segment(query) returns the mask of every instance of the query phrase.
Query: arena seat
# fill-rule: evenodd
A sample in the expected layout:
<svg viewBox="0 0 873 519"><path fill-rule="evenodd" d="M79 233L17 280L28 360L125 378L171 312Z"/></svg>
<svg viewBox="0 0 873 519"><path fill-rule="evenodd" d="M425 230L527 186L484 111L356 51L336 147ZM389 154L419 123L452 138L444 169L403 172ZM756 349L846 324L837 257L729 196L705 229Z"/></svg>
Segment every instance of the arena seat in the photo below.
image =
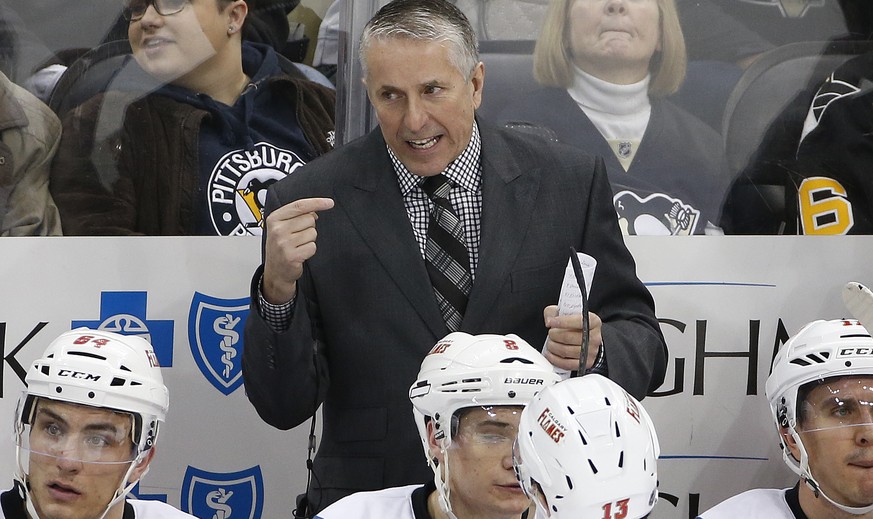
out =
<svg viewBox="0 0 873 519"><path fill-rule="evenodd" d="M536 42L532 40L482 40L480 44L480 59L485 65L485 81L482 102L476 113L488 122L495 123L498 115L504 107L520 95L534 90L540 87L533 78L533 50Z"/></svg>
<svg viewBox="0 0 873 519"><path fill-rule="evenodd" d="M67 68L53 89L49 102L50 107L60 118L70 109L75 107L99 93L107 91L111 85L113 90L143 92L158 84L133 61L128 40L117 40L101 44L82 55Z"/></svg>
<svg viewBox="0 0 873 519"><path fill-rule="evenodd" d="M873 41L835 41L831 42L805 42L788 44L766 52L745 71L729 97L722 122L722 134L724 138L726 154L731 173L735 175L744 169L759 146L765 133L776 118L793 103L807 104L797 109L804 113L817 85L842 63L859 54L873 50Z"/></svg>

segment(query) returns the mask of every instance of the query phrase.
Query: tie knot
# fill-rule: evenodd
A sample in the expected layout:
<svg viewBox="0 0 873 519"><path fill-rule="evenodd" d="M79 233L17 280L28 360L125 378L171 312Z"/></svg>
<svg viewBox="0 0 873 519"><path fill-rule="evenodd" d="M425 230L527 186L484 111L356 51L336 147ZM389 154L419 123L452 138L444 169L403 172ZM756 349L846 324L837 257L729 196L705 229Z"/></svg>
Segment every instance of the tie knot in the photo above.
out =
<svg viewBox="0 0 873 519"><path fill-rule="evenodd" d="M423 190L431 200L432 199L439 198L446 199L452 187L452 182L443 174L438 174L438 175L427 177L424 181L421 186Z"/></svg>

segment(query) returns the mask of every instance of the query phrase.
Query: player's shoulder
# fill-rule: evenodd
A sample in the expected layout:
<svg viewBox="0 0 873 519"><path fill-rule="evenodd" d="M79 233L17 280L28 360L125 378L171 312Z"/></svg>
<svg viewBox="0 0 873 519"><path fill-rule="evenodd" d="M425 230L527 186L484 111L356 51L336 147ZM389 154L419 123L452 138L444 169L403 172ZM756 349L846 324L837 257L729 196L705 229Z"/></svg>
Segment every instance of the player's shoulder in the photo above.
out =
<svg viewBox="0 0 873 519"><path fill-rule="evenodd" d="M151 500L146 500L128 499L127 502L133 507L135 514L135 519L190 519L195 517L187 513L181 511L174 507L163 502Z"/></svg>
<svg viewBox="0 0 873 519"><path fill-rule="evenodd" d="M859 87L865 78L868 81L873 80L873 52L868 52L852 58L844 62L835 69L833 75L835 79L850 82Z"/></svg>
<svg viewBox="0 0 873 519"><path fill-rule="evenodd" d="M845 62L838 67L826 78L819 84L809 108L810 112L808 119L813 116L817 122L829 112L834 112L833 107L843 107L847 110L853 110L852 102L856 99L866 100L873 87L873 52L860 55ZM843 123L842 119L845 115L836 110L840 119L839 124ZM804 131L804 135L809 132Z"/></svg>
<svg viewBox="0 0 873 519"><path fill-rule="evenodd" d="M754 519L758 518L763 519L793 519L794 515L785 499L787 489L752 489L732 497L718 504L700 515L698 519L733 519L739 517Z"/></svg>
<svg viewBox="0 0 873 519"><path fill-rule="evenodd" d="M315 519L337 519L349 517L354 517L362 519L389 517L400 519L413 518L411 498L412 492L421 487L421 485L408 485L374 491L358 492L345 497L327 507L317 515Z"/></svg>

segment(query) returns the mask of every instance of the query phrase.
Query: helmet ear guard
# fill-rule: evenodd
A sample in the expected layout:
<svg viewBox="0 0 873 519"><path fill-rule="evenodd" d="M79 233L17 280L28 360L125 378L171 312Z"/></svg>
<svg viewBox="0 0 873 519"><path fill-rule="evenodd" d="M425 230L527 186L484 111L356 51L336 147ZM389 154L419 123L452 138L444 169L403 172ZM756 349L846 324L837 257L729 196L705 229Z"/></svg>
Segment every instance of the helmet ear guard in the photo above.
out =
<svg viewBox="0 0 873 519"><path fill-rule="evenodd" d="M789 428L788 411L785 405L785 400L786 399L782 398L780 403L776 412L776 421L778 426L785 428Z"/></svg>

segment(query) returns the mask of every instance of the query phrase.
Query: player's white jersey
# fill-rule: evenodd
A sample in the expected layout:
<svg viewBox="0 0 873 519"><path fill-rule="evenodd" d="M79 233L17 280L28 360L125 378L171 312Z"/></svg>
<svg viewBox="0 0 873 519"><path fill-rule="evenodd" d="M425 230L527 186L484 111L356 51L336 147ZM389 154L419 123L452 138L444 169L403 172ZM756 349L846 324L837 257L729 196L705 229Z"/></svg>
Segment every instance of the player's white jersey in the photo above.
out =
<svg viewBox="0 0 873 519"><path fill-rule="evenodd" d="M157 501L128 499L126 503L123 519L196 519L195 517L179 510L165 503ZM24 501L14 489L3 493L0 497L0 519L26 519Z"/></svg>
<svg viewBox="0 0 873 519"><path fill-rule="evenodd" d="M786 499L786 492L791 489L753 489L727 499L699 516L698 519L795 519L796 517Z"/></svg>
<svg viewBox="0 0 873 519"><path fill-rule="evenodd" d="M410 485L399 487L394 487L377 491L359 492L348 496L332 504L317 514L315 519L417 519L413 505L412 495L415 490L421 489L423 485Z"/></svg>
<svg viewBox="0 0 873 519"><path fill-rule="evenodd" d="M135 512L134 519L191 519L196 517L187 513L181 511L163 502L150 500L142 500L128 499L127 503L131 505Z"/></svg>

